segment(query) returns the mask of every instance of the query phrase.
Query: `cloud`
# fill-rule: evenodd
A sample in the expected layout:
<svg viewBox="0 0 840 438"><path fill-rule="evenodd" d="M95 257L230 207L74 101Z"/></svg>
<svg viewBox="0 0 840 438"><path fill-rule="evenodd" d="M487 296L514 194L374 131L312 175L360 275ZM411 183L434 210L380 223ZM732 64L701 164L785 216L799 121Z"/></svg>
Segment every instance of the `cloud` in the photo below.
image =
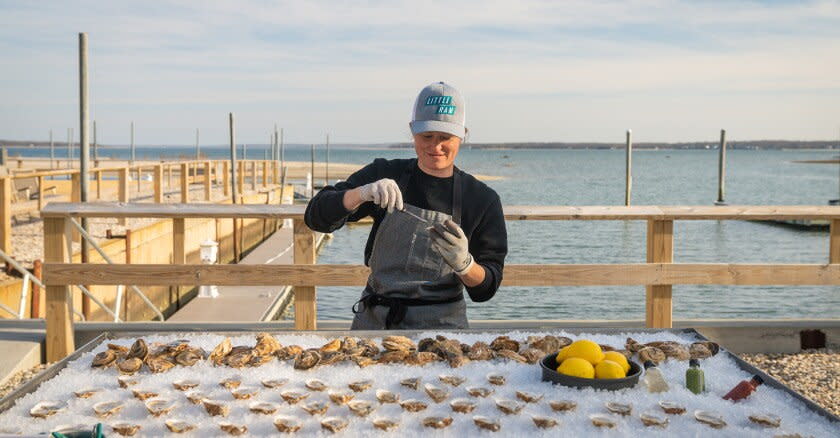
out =
<svg viewBox="0 0 840 438"><path fill-rule="evenodd" d="M417 90L433 80L446 80L458 86L467 97L473 141L611 140L627 127L650 129L650 140L672 141L711 138L723 122L742 138L826 138L835 136L840 93L840 2L706 2L666 1L592 2L588 1L266 2L162 2L135 3L109 2L52 2L0 3L0 92L5 97L0 104L2 138L43 138L49 126L59 129L77 124L77 31L89 32L92 108L100 126L123 126L134 119L153 129L146 137L150 143L178 142L171 135L199 127L223 143L225 129L220 122L228 111L237 111L243 141L264 141L264 133L278 120L293 141L314 141L330 129L336 141L377 142L404 140L409 107ZM691 116L693 123L676 126L661 121ZM765 119L746 118L744 113L765 115ZM575 121L566 127L559 115ZM779 110L766 111L769 101Z"/></svg>

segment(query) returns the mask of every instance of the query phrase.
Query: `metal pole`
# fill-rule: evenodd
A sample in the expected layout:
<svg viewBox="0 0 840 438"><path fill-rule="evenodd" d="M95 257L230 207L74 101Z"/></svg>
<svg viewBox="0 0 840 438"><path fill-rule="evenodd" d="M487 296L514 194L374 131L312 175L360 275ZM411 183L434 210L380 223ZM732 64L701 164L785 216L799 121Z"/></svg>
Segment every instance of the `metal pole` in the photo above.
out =
<svg viewBox="0 0 840 438"><path fill-rule="evenodd" d="M131 121L130 128L130 161L130 165L133 165L135 160L135 132L134 123L135 122Z"/></svg>
<svg viewBox="0 0 840 438"><path fill-rule="evenodd" d="M628 206L630 205L632 184L632 130L628 129L626 132L626 180L625 201L625 205Z"/></svg>
<svg viewBox="0 0 840 438"><path fill-rule="evenodd" d="M200 160L200 147L199 138L200 132L199 128L196 128L196 145L195 143L196 151L196 160Z"/></svg>
<svg viewBox="0 0 840 438"><path fill-rule="evenodd" d="M55 153L54 146L53 131L54 130L50 129L50 137L49 135L50 141L50 169L53 169L54 165Z"/></svg>
<svg viewBox="0 0 840 438"><path fill-rule="evenodd" d="M315 148L313 143L311 146L311 170L312 190L314 191L315 169ZM312 196L312 194L309 195Z"/></svg>
<svg viewBox="0 0 840 438"><path fill-rule="evenodd" d="M280 132L279 143L280 151L281 171L285 174L284 150L284 131L281 127Z"/></svg>
<svg viewBox="0 0 840 438"><path fill-rule="evenodd" d="M234 114L229 112L229 125L230 145L231 177L230 181L233 204L237 203L237 175L236 166L237 162L235 137Z"/></svg>
<svg viewBox="0 0 840 438"><path fill-rule="evenodd" d="M720 134L719 157L719 163L718 168L719 172L718 179L718 198L715 204L718 205L725 205L724 197L725 191L725 170L726 142L726 131L721 128Z"/></svg>
<svg viewBox="0 0 840 438"><path fill-rule="evenodd" d="M88 84L87 77L87 34L83 32L79 34L79 68L80 138L80 173L79 177L80 185L80 201L85 204L88 200L88 194L89 142L88 132L89 126ZM82 263L88 263L88 244L87 239L82 239L81 244L81 259ZM90 298L84 294L82 303L83 307L82 313L84 314L86 319L90 319ZM86 233L88 230L88 219L83 217L81 223L82 228Z"/></svg>
<svg viewBox="0 0 840 438"><path fill-rule="evenodd" d="M329 169L330 149L329 134L327 134L326 137L326 147L325 170L325 186L329 185Z"/></svg>
<svg viewBox="0 0 840 438"><path fill-rule="evenodd" d="M274 133L273 151L272 160L274 161L278 161L279 159L279 136L277 124L275 122L274 130L273 135Z"/></svg>
<svg viewBox="0 0 840 438"><path fill-rule="evenodd" d="M99 159L98 151L97 132L96 122L94 119L93 124L93 155L95 160Z"/></svg>

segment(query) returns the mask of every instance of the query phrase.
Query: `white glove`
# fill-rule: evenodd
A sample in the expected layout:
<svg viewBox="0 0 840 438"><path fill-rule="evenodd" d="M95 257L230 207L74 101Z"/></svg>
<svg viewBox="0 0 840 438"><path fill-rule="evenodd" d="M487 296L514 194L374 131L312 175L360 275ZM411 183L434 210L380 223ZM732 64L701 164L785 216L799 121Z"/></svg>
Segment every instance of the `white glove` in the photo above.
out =
<svg viewBox="0 0 840 438"><path fill-rule="evenodd" d="M468 240L463 231L454 221L448 219L441 223L436 223L429 228L432 245L438 252L447 264L460 276L466 274L470 269L474 263L473 258L469 252L469 245Z"/></svg>
<svg viewBox="0 0 840 438"><path fill-rule="evenodd" d="M384 178L360 187L360 198L366 202L370 201L379 206L386 209L389 213L394 211L394 209L403 210L404 206L401 192L396 182L392 179Z"/></svg>

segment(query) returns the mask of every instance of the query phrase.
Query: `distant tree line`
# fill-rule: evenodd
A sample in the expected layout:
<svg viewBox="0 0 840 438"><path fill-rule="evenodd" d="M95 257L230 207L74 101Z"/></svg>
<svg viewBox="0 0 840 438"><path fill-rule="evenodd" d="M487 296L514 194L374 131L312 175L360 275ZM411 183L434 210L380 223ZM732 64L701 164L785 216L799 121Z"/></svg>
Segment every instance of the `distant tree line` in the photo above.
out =
<svg viewBox="0 0 840 438"><path fill-rule="evenodd" d="M604 150L613 149L625 149L625 143L563 142L528 142L524 143L468 143L464 145L476 149L600 149ZM755 141L737 141L727 142L727 149L741 149L745 150L758 149L840 149L840 141L803 141L781 140L757 140ZM633 143L633 149L717 149L720 142L713 142L690 142L664 143L645 142ZM413 144L409 143L390 144L390 148L413 148Z"/></svg>

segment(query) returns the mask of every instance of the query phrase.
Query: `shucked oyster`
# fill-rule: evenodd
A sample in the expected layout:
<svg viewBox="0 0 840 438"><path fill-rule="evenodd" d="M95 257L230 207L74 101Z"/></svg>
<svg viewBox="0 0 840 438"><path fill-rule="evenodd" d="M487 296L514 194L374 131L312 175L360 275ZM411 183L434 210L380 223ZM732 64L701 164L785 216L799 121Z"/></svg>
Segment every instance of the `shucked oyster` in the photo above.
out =
<svg viewBox="0 0 840 438"><path fill-rule="evenodd" d="M220 400L215 400L205 399L202 401L205 409L208 414L212 416L220 416L225 417L230 413L230 408L225 402Z"/></svg>
<svg viewBox="0 0 840 438"><path fill-rule="evenodd" d="M121 411L124 406L122 402L118 401L108 401L104 402L101 402L94 405L93 409L97 417L102 418L106 418L117 413Z"/></svg>
<svg viewBox="0 0 840 438"><path fill-rule="evenodd" d="M516 391L517 398L527 403L536 403L543 399L544 395L525 391Z"/></svg>
<svg viewBox="0 0 840 438"><path fill-rule="evenodd" d="M342 418L338 417L328 417L321 421L322 428L331 432L336 433L347 427L348 421Z"/></svg>
<svg viewBox="0 0 840 438"><path fill-rule="evenodd" d="M632 405L623 403L613 402L606 402L605 405L606 409L611 412L617 414L624 416L630 415L632 411Z"/></svg>
<svg viewBox="0 0 840 438"><path fill-rule="evenodd" d="M399 400L399 395L390 391L380 389L376 391L376 397L379 402L383 404L390 403L397 403Z"/></svg>
<svg viewBox="0 0 840 438"><path fill-rule="evenodd" d="M289 404L295 404L307 398L310 394L294 391L289 390L281 393L281 397Z"/></svg>
<svg viewBox="0 0 840 438"><path fill-rule="evenodd" d="M302 423L295 418L290 416L281 415L274 419L273 423L278 431L284 433L293 433L298 431L302 427Z"/></svg>
<svg viewBox="0 0 840 438"><path fill-rule="evenodd" d="M305 411L311 415L321 415L325 413L328 408L328 404L318 401L313 401L306 403L302 404L301 408Z"/></svg>
<svg viewBox="0 0 840 438"><path fill-rule="evenodd" d="M548 402L553 411L557 412L574 411L577 407L577 403L573 401L569 400L553 400Z"/></svg>
<svg viewBox="0 0 840 438"><path fill-rule="evenodd" d="M347 386L351 389L356 392L362 392L368 389L372 386L373 382L372 380L362 380L358 381L352 382Z"/></svg>
<svg viewBox="0 0 840 438"><path fill-rule="evenodd" d="M247 425L240 425L229 422L220 422L219 424L220 430L229 434L233 436L239 436L244 434L248 431Z"/></svg>
<svg viewBox="0 0 840 438"><path fill-rule="evenodd" d="M407 378L400 381L401 385L412 389L417 390L421 381L421 378L417 377L413 377L411 378Z"/></svg>
<svg viewBox="0 0 840 438"><path fill-rule="evenodd" d="M438 429L442 429L447 427L452 424L453 420L451 417L439 417L433 416L435 417L427 417L422 420L422 424L427 427Z"/></svg>
<svg viewBox="0 0 840 438"><path fill-rule="evenodd" d="M249 405L249 410L255 413L269 415L267 414L272 414L277 411L280 407L278 404L270 402L259 401L253 402Z"/></svg>
<svg viewBox="0 0 840 438"><path fill-rule="evenodd" d="M773 414L753 414L748 416L749 420L754 423L767 427L774 428L780 427L781 423L781 417Z"/></svg>
<svg viewBox="0 0 840 438"><path fill-rule="evenodd" d="M118 434L124 436L133 436L141 429L141 425L129 423L122 422L118 423L114 423L110 425L113 431Z"/></svg>
<svg viewBox="0 0 840 438"><path fill-rule="evenodd" d="M439 378L440 381L455 387L459 386L467 380L463 377L452 375L440 375Z"/></svg>
<svg viewBox="0 0 840 438"><path fill-rule="evenodd" d="M348 409L356 415L360 417L365 417L375 410L373 404L368 401L364 400L354 400L347 403Z"/></svg>
<svg viewBox="0 0 840 438"><path fill-rule="evenodd" d="M502 399L500 400L496 400L496 405L499 410L506 414L517 414L524 408L524 404L518 402L513 400L508 400Z"/></svg>
<svg viewBox="0 0 840 438"><path fill-rule="evenodd" d="M418 412L427 409L427 404L419 400L413 399L408 399L400 402L400 406L405 410L409 412Z"/></svg>
<svg viewBox="0 0 840 438"><path fill-rule="evenodd" d="M702 410L698 410L694 412L695 419L699 422L706 424L713 428L717 429L721 429L727 425L722 416L716 413Z"/></svg>
<svg viewBox="0 0 840 438"><path fill-rule="evenodd" d="M504 375L492 373L487 375L487 380L490 384L500 386L505 384L506 383L506 379Z"/></svg>
<svg viewBox="0 0 840 438"><path fill-rule="evenodd" d="M608 415L602 414L593 414L589 416L590 420L594 426L602 428L614 428L617 424L616 420L612 417Z"/></svg>
<svg viewBox="0 0 840 438"><path fill-rule="evenodd" d="M450 401L450 406L454 412L463 413L470 413L474 411L477 406L477 404L468 399L464 398L457 398Z"/></svg>
<svg viewBox="0 0 840 438"><path fill-rule="evenodd" d="M168 399L164 398L155 398L157 399L152 399L145 402L145 405L149 413L153 416L158 417L165 414L169 413L176 406L174 402Z"/></svg>
<svg viewBox="0 0 840 438"><path fill-rule="evenodd" d="M198 404L202 402L207 396L207 394L201 391L197 390L193 390L185 393L185 395L189 401L193 404Z"/></svg>
<svg viewBox="0 0 840 438"><path fill-rule="evenodd" d="M535 415L531 418L537 428L546 429L552 428L558 425L560 423L556 419L543 416Z"/></svg>
<svg viewBox="0 0 840 438"><path fill-rule="evenodd" d="M473 423L481 429L488 430L494 432L498 432L501 428L501 423L496 419L492 419L488 417L482 416L473 416Z"/></svg>
<svg viewBox="0 0 840 438"><path fill-rule="evenodd" d="M664 401L660 401L659 405L664 412L668 414L678 415L682 415L686 410L685 406L679 403L675 402Z"/></svg>
<svg viewBox="0 0 840 438"><path fill-rule="evenodd" d="M305 382L305 386L309 389L313 391L323 391L328 388L327 387L326 383L320 380L316 379L310 379Z"/></svg>
<svg viewBox="0 0 840 438"><path fill-rule="evenodd" d="M30 416L38 418L46 418L59 412L66 408L66 403L59 401L42 401L33 406L30 410Z"/></svg>
<svg viewBox="0 0 840 438"><path fill-rule="evenodd" d="M289 379L285 378L277 378L275 379L269 379L261 380L261 383L264 387L269 388L275 388L280 387L288 383Z"/></svg>
<svg viewBox="0 0 840 438"><path fill-rule="evenodd" d="M256 387L242 387L231 391L233 397L238 400L245 400L253 398L260 390Z"/></svg>
<svg viewBox="0 0 840 438"><path fill-rule="evenodd" d="M439 403L446 399L449 395L448 391L442 388L432 384L426 384L424 387L425 391L429 396L433 400L437 403Z"/></svg>
<svg viewBox="0 0 840 438"><path fill-rule="evenodd" d="M494 392L492 389L483 387L467 387L466 389L469 395L475 397L479 397L484 398L490 396Z"/></svg>
<svg viewBox="0 0 840 438"><path fill-rule="evenodd" d="M184 433L192 430L197 427L193 424L188 422L180 419L169 419L164 422L166 426L171 432L178 433Z"/></svg>
<svg viewBox="0 0 840 438"><path fill-rule="evenodd" d="M75 396L79 398L89 398L97 393L101 391L101 389L97 388L85 388L87 389L77 390L79 391L74 391Z"/></svg>
<svg viewBox="0 0 840 438"><path fill-rule="evenodd" d="M235 389L239 387L240 386L242 382L241 378L237 377L233 377L229 378L226 378L222 380L219 384L223 387L229 390Z"/></svg>
<svg viewBox="0 0 840 438"><path fill-rule="evenodd" d="M373 420L372 424L375 428L386 431L393 429L399 426L399 422L398 421L386 418L380 418Z"/></svg>
<svg viewBox="0 0 840 438"><path fill-rule="evenodd" d="M172 382L174 388L181 391L185 391L194 388L198 386L200 382L196 380L188 379L179 379Z"/></svg>
<svg viewBox="0 0 840 438"><path fill-rule="evenodd" d="M667 427L669 421L667 417L662 415L651 412L645 412L640 415L640 419L645 426L652 427L659 427L663 428Z"/></svg>
<svg viewBox="0 0 840 438"><path fill-rule="evenodd" d="M327 393L331 401L336 404L341 405L345 404L351 400L355 397L355 393L348 391L334 391Z"/></svg>
<svg viewBox="0 0 840 438"><path fill-rule="evenodd" d="M136 398L142 401L153 398L158 396L158 393L156 392L140 389L133 389L132 392L135 398Z"/></svg>
<svg viewBox="0 0 840 438"><path fill-rule="evenodd" d="M123 388L127 388L131 386L135 385L139 383L139 379L135 377L130 376L126 375L122 375L117 378L120 387Z"/></svg>

